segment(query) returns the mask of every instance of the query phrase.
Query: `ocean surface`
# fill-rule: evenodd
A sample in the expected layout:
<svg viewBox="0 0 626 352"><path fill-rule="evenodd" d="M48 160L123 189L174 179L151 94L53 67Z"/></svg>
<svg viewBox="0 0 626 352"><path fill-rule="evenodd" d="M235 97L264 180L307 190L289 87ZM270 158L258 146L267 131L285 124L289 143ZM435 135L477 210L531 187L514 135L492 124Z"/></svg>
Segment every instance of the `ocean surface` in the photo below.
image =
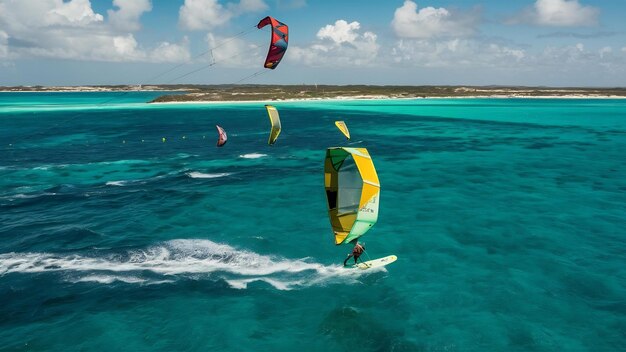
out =
<svg viewBox="0 0 626 352"><path fill-rule="evenodd" d="M268 147L269 121L262 103L187 105L145 105L160 93L130 93L0 93L0 351L626 351L626 100L546 99L441 99L353 101L276 102L284 128L275 145ZM380 221L363 237L367 250L364 259L396 254L399 260L381 270L347 270L341 264L351 247L335 246L327 215L322 166L327 146L368 147L381 180ZM216 123L226 130L230 139L223 148L216 148ZM348 142L334 126L334 120L345 120L353 138Z"/></svg>

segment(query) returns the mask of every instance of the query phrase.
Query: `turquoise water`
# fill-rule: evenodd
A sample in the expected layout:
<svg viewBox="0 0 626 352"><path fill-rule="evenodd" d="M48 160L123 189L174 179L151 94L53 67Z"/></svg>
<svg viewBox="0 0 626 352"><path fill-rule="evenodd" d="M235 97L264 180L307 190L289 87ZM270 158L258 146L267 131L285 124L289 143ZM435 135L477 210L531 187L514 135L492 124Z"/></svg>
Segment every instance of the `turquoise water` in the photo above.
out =
<svg viewBox="0 0 626 352"><path fill-rule="evenodd" d="M239 351L605 351L626 349L626 244L624 232L626 205L626 100L492 99L446 99L277 103L284 129L274 147L266 146L270 124L262 104L145 105L157 93L134 93L117 100L115 93L63 94L2 94L0 105L0 349L12 351L124 350ZM327 217L322 175L325 147L341 145L367 147L377 168L382 187L379 222L364 238L370 258L396 254L399 259L385 270L357 272L339 266L351 248L334 245ZM354 139L347 143L332 122L346 120ZM225 148L215 148L217 123L230 134Z"/></svg>

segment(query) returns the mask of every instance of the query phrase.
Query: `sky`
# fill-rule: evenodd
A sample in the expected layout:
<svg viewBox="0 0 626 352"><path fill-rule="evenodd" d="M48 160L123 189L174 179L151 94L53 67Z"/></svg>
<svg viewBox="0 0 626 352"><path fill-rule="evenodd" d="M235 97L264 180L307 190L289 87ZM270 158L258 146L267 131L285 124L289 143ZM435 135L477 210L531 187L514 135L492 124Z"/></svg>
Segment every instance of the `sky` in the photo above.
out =
<svg viewBox="0 0 626 352"><path fill-rule="evenodd" d="M626 80L626 0L247 0L0 0L0 86L37 85L184 84L257 84L479 85L510 85L568 87L625 87ZM257 29L256 24L267 15L289 25L289 46L283 60L275 70L263 69L263 63L269 46L270 32L268 27Z"/></svg>

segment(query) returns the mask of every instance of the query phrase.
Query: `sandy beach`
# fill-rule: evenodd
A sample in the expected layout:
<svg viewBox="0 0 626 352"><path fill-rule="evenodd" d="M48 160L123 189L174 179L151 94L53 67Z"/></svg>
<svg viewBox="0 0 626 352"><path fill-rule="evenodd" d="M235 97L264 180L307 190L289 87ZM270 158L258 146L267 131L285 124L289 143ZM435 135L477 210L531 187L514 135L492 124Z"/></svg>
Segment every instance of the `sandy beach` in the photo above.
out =
<svg viewBox="0 0 626 352"><path fill-rule="evenodd" d="M626 99L626 89L618 88L551 88L547 87L445 86L386 86L352 85L339 86L333 85L316 86L306 85L176 85L126 85L124 86L52 86L48 87L34 86L0 87L0 92L7 93L105 93L109 92L123 94L134 92L162 92L162 94L148 103L155 104L213 104L256 103L334 101L384 100L450 99L574 99Z"/></svg>
<svg viewBox="0 0 626 352"><path fill-rule="evenodd" d="M387 100L411 100L440 99L626 99L626 96L612 95L573 95L551 96L547 95L543 96L509 95L496 95L456 96L434 97L400 97L378 96L347 96L349 97L340 96L332 98L314 98L292 99L262 100L232 100L214 101L208 100L168 102L151 102L148 104L161 105L186 105L190 104L194 105L203 104L245 104L266 103L268 104L280 102L324 102L347 101L364 101Z"/></svg>

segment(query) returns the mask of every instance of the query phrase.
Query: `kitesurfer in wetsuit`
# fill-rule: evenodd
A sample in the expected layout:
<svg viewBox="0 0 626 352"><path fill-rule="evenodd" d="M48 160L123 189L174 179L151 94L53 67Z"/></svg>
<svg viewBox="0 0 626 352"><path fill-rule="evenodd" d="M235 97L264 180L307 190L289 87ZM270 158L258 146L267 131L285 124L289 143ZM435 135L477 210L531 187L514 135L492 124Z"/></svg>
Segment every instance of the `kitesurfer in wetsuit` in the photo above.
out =
<svg viewBox="0 0 626 352"><path fill-rule="evenodd" d="M347 262L352 256L354 259L354 263L356 266L357 262L357 261L360 256L365 250L365 244L359 244L358 241L357 241L353 249L351 254L348 254L347 258L344 261L344 266L348 265L347 264Z"/></svg>

